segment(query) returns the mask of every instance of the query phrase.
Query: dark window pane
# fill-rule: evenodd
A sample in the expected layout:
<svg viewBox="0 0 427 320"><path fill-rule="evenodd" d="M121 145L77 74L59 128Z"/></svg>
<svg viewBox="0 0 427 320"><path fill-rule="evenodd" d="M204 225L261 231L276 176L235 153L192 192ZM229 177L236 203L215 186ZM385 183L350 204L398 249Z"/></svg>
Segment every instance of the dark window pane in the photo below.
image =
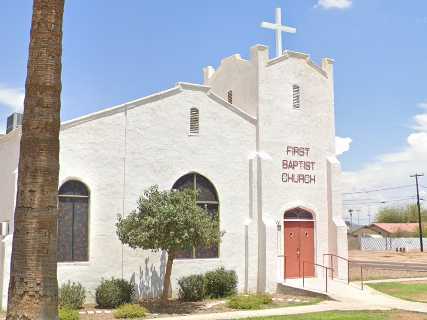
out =
<svg viewBox="0 0 427 320"><path fill-rule="evenodd" d="M72 199L61 199L59 205L58 228L58 249L57 258L59 262L72 261L72 240L73 208L73 203Z"/></svg>
<svg viewBox="0 0 427 320"><path fill-rule="evenodd" d="M182 190L187 188L194 189L194 174L188 174L175 181L177 182L173 185L172 189Z"/></svg>
<svg viewBox="0 0 427 320"><path fill-rule="evenodd" d="M200 247L196 248L196 258L218 258L218 245L216 244L209 247Z"/></svg>
<svg viewBox="0 0 427 320"><path fill-rule="evenodd" d="M193 250L192 248L188 248L190 249L180 250L176 253L176 258L179 259L189 259L193 258Z"/></svg>
<svg viewBox="0 0 427 320"><path fill-rule="evenodd" d="M59 190L59 195L74 195L85 196L89 196L89 192L85 185L82 183L78 181L69 181L65 183L64 183Z"/></svg>
<svg viewBox="0 0 427 320"><path fill-rule="evenodd" d="M87 261L88 259L88 214L89 194L88 190L84 184L78 181L67 181L60 189L58 221L58 262ZM86 197L85 198L73 197L77 195Z"/></svg>
<svg viewBox="0 0 427 320"><path fill-rule="evenodd" d="M196 178L196 183L197 191L199 192L198 197L198 201L218 201L218 197L217 197L215 189L210 181L203 177L204 176L197 175Z"/></svg>
<svg viewBox="0 0 427 320"><path fill-rule="evenodd" d="M298 215L296 211L294 209L293 211L289 211L285 213L284 218L285 219L298 219Z"/></svg>
<svg viewBox="0 0 427 320"><path fill-rule="evenodd" d="M284 216L284 219L295 219L308 220L312 220L313 218L312 214L309 212L305 210L301 209L292 209L294 210L287 211Z"/></svg>
<svg viewBox="0 0 427 320"><path fill-rule="evenodd" d="M314 219L313 218L312 214L309 212L304 210L300 210L302 211L299 211L299 219L310 220Z"/></svg>
<svg viewBox="0 0 427 320"><path fill-rule="evenodd" d="M73 261L88 261L88 203L87 199L75 199L74 210L74 215L73 246Z"/></svg>

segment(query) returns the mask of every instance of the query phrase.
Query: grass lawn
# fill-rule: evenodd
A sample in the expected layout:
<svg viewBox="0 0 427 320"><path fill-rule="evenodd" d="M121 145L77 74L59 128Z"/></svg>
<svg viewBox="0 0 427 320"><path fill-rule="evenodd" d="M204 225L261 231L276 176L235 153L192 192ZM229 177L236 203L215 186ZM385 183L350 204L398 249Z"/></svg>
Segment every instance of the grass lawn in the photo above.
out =
<svg viewBox="0 0 427 320"><path fill-rule="evenodd" d="M381 283L369 284L370 287L386 294L399 298L411 301L422 302L427 303L427 281L412 281L410 282L385 282Z"/></svg>
<svg viewBox="0 0 427 320"><path fill-rule="evenodd" d="M309 305L319 303L325 299L314 297L303 297L290 299L276 298L268 294L256 294L246 295L245 294L234 296L229 298L226 304L227 307L234 310L256 310L274 308Z"/></svg>
<svg viewBox="0 0 427 320"><path fill-rule="evenodd" d="M396 311L357 311L335 312L326 312L306 314L296 315L291 315L271 317L254 318L254 320L427 320L427 314L416 313L394 310Z"/></svg>

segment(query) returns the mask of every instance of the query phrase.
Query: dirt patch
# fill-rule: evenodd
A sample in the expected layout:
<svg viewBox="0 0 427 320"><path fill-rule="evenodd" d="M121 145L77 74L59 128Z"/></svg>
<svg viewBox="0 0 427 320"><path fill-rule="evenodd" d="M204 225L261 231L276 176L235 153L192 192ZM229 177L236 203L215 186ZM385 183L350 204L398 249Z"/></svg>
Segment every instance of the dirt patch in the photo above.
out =
<svg viewBox="0 0 427 320"><path fill-rule="evenodd" d="M350 250L349 253L349 259L352 260L380 262L390 262L413 263L427 263L427 253L415 252L408 252L404 253L388 251L372 251Z"/></svg>
<svg viewBox="0 0 427 320"><path fill-rule="evenodd" d="M427 319L427 315L426 314L416 313L401 311L395 311L397 312L393 312L390 317L390 320L425 320Z"/></svg>
<svg viewBox="0 0 427 320"><path fill-rule="evenodd" d="M427 253L415 252L406 252L406 253L386 251L367 251L353 250L349 252L349 259L352 261L359 261L381 263L402 263L427 264ZM360 280L362 275L365 280L396 279L397 278L420 278L427 277L427 270L406 270L398 268L390 268L386 266L382 268L378 266L363 266L363 272L361 275L361 270L360 265L350 264L350 278L353 282Z"/></svg>
<svg viewBox="0 0 427 320"><path fill-rule="evenodd" d="M423 278L427 277L427 271L420 271L398 270L394 270L377 268L364 266L363 269L363 273L361 274L360 266L350 265L350 277L351 281L360 281L361 277L363 276L364 281L369 280L393 279L408 278Z"/></svg>
<svg viewBox="0 0 427 320"><path fill-rule="evenodd" d="M423 285L427 285L427 280L422 280L418 281L408 281L400 282L401 284L405 284L412 285L410 284Z"/></svg>

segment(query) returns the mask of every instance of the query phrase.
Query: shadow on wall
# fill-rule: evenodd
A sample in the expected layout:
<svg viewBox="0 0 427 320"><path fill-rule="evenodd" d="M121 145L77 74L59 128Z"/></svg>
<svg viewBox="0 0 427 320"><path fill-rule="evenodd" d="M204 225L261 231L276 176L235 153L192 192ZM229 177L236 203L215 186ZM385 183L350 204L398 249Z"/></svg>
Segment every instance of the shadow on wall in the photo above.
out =
<svg viewBox="0 0 427 320"><path fill-rule="evenodd" d="M148 256L145 260L145 266L139 266L139 276L134 272L131 277L130 282L134 284L137 295L139 299L152 299L160 297L162 293L164 279L166 266L166 251L161 253L159 270L156 269L156 266L153 262L151 265Z"/></svg>

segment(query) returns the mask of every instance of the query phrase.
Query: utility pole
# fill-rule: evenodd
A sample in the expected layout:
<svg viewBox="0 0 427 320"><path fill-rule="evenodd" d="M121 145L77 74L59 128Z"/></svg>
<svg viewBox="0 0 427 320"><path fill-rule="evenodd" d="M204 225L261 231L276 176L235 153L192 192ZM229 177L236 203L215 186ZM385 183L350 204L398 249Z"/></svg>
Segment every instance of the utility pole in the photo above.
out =
<svg viewBox="0 0 427 320"><path fill-rule="evenodd" d="M419 230L420 246L421 252L424 252L423 243L423 236L421 212L420 200L419 191L419 185L418 178L424 176L424 174L417 174L417 173L414 175L409 176L416 179L415 180L416 182L417 198L418 216Z"/></svg>
<svg viewBox="0 0 427 320"><path fill-rule="evenodd" d="M354 227L353 226L353 211L354 211L353 209L349 209L348 211L350 215L350 228Z"/></svg>

